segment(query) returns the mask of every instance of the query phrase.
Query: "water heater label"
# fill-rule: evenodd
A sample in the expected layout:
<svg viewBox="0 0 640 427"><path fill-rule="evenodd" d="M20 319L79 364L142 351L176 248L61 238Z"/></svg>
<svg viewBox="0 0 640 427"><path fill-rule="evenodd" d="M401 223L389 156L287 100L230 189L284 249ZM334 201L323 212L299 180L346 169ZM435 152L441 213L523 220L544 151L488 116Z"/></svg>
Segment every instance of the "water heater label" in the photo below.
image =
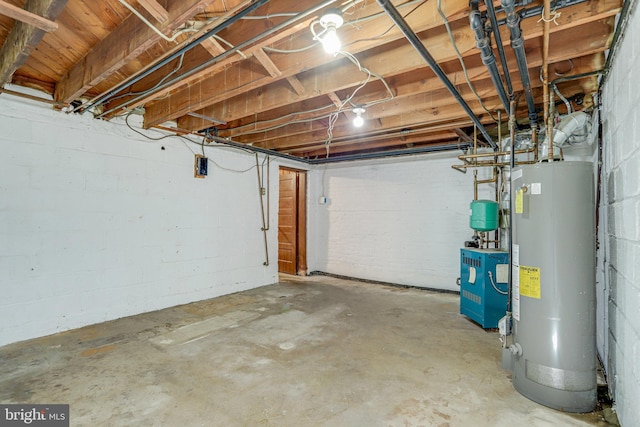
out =
<svg viewBox="0 0 640 427"><path fill-rule="evenodd" d="M523 196L523 192L524 193L522 189L518 189L516 193L515 206L515 213L518 214L522 214L524 210Z"/></svg>
<svg viewBox="0 0 640 427"><path fill-rule="evenodd" d="M532 183L531 186L531 192L533 195L537 195L541 194L541 190L542 184L538 182L539 183Z"/></svg>
<svg viewBox="0 0 640 427"><path fill-rule="evenodd" d="M520 291L520 295L532 298L540 299L540 268L524 266L520 266L519 271Z"/></svg>

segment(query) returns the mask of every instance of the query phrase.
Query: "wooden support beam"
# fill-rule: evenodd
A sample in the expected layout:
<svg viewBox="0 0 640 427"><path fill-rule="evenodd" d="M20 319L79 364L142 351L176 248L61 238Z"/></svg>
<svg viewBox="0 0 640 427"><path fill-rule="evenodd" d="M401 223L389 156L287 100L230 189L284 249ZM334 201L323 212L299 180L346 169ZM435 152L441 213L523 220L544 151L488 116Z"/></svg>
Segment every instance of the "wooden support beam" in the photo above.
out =
<svg viewBox="0 0 640 427"><path fill-rule="evenodd" d="M160 23L165 23L169 18L169 12L156 0L138 0L138 4L139 4L152 16Z"/></svg>
<svg viewBox="0 0 640 427"><path fill-rule="evenodd" d="M0 14L10 17L25 24L33 26L43 31L48 32L54 31L58 28L58 24L41 16L8 3L6 1L0 0Z"/></svg>
<svg viewBox="0 0 640 427"><path fill-rule="evenodd" d="M220 118L229 123L234 120L261 112L284 108L278 115L285 115L295 111L305 111L298 106L302 99L285 88L271 87L260 96L257 90L247 92L238 96L221 100L221 102L197 111L201 114ZM561 33L559 39L572 39L571 50L555 50L550 58L551 63L571 59L576 69L590 70L593 66L591 56L582 56L605 50L607 45L595 30L590 36L575 30ZM361 78L348 63L330 73L306 74L301 79L302 85L321 99L335 88L351 90L360 84ZM394 88L396 101L411 95L444 87L442 82L424 66L415 70L415 80L395 79ZM439 63L453 82L465 82L465 77L457 59ZM467 73L472 82L489 79L489 75L486 68L481 62L467 63ZM382 61L383 56L372 55L370 59L378 64L377 72L387 76L392 76L397 73L396 64ZM534 85L540 80L534 77L538 68L541 64L541 48L537 47L528 51L530 58L529 64ZM359 93L359 100L366 104L388 96L383 90L369 94L366 90ZM181 128L194 130L202 128L201 124L189 117L181 117L179 120ZM405 57L396 61L404 70L414 68L414 64ZM510 69L516 69L515 58L509 48L507 55ZM477 87L479 91L493 90L490 82ZM259 105L249 103L249 100L260 97ZM516 79L516 84L521 84L520 79ZM324 102L316 101L315 106ZM385 108L391 108L387 102ZM468 86L463 83L462 87Z"/></svg>
<svg viewBox="0 0 640 427"><path fill-rule="evenodd" d="M468 142L473 142L473 138L466 134L463 130L459 128L456 128L452 131L459 137L461 141Z"/></svg>
<svg viewBox="0 0 640 427"><path fill-rule="evenodd" d="M64 102L71 102L99 83L106 79L125 65L149 49L162 38L146 25L141 22L135 15L130 15L120 25L98 44L58 82L54 96L57 101ZM215 0L167 0L167 9L169 13L169 19L166 24L159 27L160 32L166 33L176 29Z"/></svg>
<svg viewBox="0 0 640 427"><path fill-rule="evenodd" d="M288 82L297 96L302 97L306 96L306 91L303 85L299 79L295 76L290 76L286 78Z"/></svg>
<svg viewBox="0 0 640 427"><path fill-rule="evenodd" d="M261 94L261 105L264 105L267 98L298 102L302 99L291 100L291 93L275 96L272 91L264 90L264 86L273 83L273 78L259 77L242 72L242 63L228 68L223 71L238 76L233 86L226 84L225 80L213 75L176 91L171 97L146 104L145 127L184 115L189 110L207 109L211 105L228 100L239 95L237 108L233 107L226 110L237 112L244 107L254 109L255 104L246 100L252 98L253 92L247 92L253 89ZM362 61L364 66L370 63L375 65L370 66L376 73L386 76L395 75L424 67L424 62L409 44L393 46L393 52L379 50ZM582 37L584 32L574 28L580 23L584 24L590 22L597 26L599 20L615 14L618 0L595 0L588 11L581 5L569 6L558 20L559 25L552 28L554 34L573 30L572 36L579 32ZM321 80L325 74L339 79L346 75L351 81L360 74L354 72L352 64L330 67L325 65L326 60L310 50L294 56L279 56L276 64L284 77L296 74L300 76L299 63L304 63L308 68L324 66L325 73L318 73ZM450 45L449 37L443 29L438 34L429 34L428 41L431 55L440 63L457 59ZM476 55L475 40L472 30L466 26L453 31L459 49L465 57ZM536 19L531 18L523 22L523 35L530 41L542 36L540 26ZM353 82L341 88L332 83L333 90L352 87ZM354 52L369 42L363 42L353 46ZM312 91L306 92L318 95L315 84ZM389 55L393 55L396 60L388 61ZM508 33L502 40L508 43ZM362 34L356 34L352 37L362 38ZM429 25L422 23L421 28ZM432 3L426 2L425 7Z"/></svg>
<svg viewBox="0 0 640 427"><path fill-rule="evenodd" d="M269 73L271 77L276 78L282 76L282 73L269 57L263 49L256 49L253 53L256 58L265 69Z"/></svg>
<svg viewBox="0 0 640 427"><path fill-rule="evenodd" d="M274 82L274 77L256 78L243 72L243 64L235 64L224 69L225 73L236 75L238 86L226 90L215 87L222 82L209 71L198 78L190 78L170 87L176 93L169 98L144 105L147 109L144 126L148 127L185 114L187 109L197 109L218 102L218 96L206 100L194 93L193 88L200 94L224 94L222 100L254 88L259 88ZM341 29L341 37L346 45L350 41L360 41L349 47L350 53L354 54L404 37L395 26L390 32L388 18L382 14L367 22L366 34L359 28L347 26ZM329 58L325 54L319 55L318 50L310 49L295 55L278 55L278 61L273 60L282 74L281 78L296 75L300 72L300 64L304 63L309 68L326 65L331 61L338 60ZM443 21L435 9L435 3L426 2L407 17L408 24L417 32L440 27ZM451 0L442 6L447 15L468 9L468 0ZM284 40L283 34L289 37L294 33L285 31L261 43L260 47L274 44L274 40ZM385 32L383 39L366 39L367 35L378 35ZM308 26L298 28L306 38L308 35ZM449 43L447 35L443 32L442 43ZM380 7L374 4L370 7L378 14ZM476 46L472 35L468 46ZM417 56L409 45L410 57ZM252 53L250 48L244 53ZM450 52L450 45L446 45Z"/></svg>
<svg viewBox="0 0 640 427"><path fill-rule="evenodd" d="M33 50L43 38L45 31L34 26L18 20L15 24L7 36L4 44L0 49L0 87L11 81L11 77L16 70L25 62ZM67 0L27 0L24 10L30 13L46 19L50 21L54 21L67 3Z"/></svg>
<svg viewBox="0 0 640 427"><path fill-rule="evenodd" d="M225 52L225 48L213 37L210 37L199 44L204 48L210 53L213 58Z"/></svg>

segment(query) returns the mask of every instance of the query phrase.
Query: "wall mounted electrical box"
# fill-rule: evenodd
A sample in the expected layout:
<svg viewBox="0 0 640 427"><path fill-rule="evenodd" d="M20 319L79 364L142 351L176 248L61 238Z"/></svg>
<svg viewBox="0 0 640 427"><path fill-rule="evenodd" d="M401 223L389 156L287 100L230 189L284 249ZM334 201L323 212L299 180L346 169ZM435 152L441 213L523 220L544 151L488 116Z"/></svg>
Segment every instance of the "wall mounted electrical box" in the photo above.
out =
<svg viewBox="0 0 640 427"><path fill-rule="evenodd" d="M194 170L194 177L199 178L204 178L208 173L208 158L202 155L197 154L195 155Z"/></svg>
<svg viewBox="0 0 640 427"><path fill-rule="evenodd" d="M488 249L461 249L460 256L460 313L468 317L479 324L484 328L497 328L499 319L504 316L507 308L508 258L508 253L504 251Z"/></svg>

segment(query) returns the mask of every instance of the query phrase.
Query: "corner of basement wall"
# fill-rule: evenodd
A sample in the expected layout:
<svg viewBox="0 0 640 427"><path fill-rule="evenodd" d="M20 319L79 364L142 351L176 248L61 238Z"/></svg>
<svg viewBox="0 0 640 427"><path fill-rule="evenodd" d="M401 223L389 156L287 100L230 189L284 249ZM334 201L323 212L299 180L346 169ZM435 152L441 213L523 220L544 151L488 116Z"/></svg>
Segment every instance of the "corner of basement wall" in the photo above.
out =
<svg viewBox="0 0 640 427"><path fill-rule="evenodd" d="M460 163L456 156L461 152L451 152L369 161L358 161L316 166L312 173L310 197L309 271L320 271L349 277L428 288L459 291L456 280L459 276L459 250L472 235L469 225L469 205L473 197L473 173L462 174L451 168L453 164ZM489 185L481 185L479 197L493 199L495 193ZM490 171L480 171L480 179L487 178ZM319 204L320 195L326 197L326 204Z"/></svg>
<svg viewBox="0 0 640 427"><path fill-rule="evenodd" d="M266 257L254 155L225 148L206 147L206 154L210 159L209 175L204 179L193 178L194 152L200 153L202 148L175 137L153 142L131 131L120 121L106 122L83 116L53 111L49 106L2 94L0 102L0 278L2 285L0 304L0 346L96 323L263 286L277 282L277 197L271 197L271 217L267 236L270 264L264 265ZM271 167L271 190L277 194L278 170Z"/></svg>
<svg viewBox="0 0 640 427"><path fill-rule="evenodd" d="M636 2L629 16L629 21L614 57L610 73L602 91L603 142L604 154L601 212L605 215L600 245L604 248L598 267L605 281L603 303L607 305L608 326L605 345L605 360L608 382L614 398L617 415L623 427L640 425L640 412L637 407L640 400L640 301L640 95L636 79L630 78L640 67L640 15Z"/></svg>

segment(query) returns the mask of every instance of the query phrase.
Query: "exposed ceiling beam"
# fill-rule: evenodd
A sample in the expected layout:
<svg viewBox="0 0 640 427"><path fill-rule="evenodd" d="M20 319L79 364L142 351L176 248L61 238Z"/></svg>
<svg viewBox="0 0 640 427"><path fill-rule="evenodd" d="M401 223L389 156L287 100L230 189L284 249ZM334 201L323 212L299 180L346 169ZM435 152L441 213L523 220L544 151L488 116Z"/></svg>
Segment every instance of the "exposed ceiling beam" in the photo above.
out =
<svg viewBox="0 0 640 427"><path fill-rule="evenodd" d="M43 31L48 32L54 31L58 28L58 24L37 14L30 12L29 10L23 9L8 3L6 1L0 0L0 14L10 17L16 20L35 27Z"/></svg>
<svg viewBox="0 0 640 427"><path fill-rule="evenodd" d="M276 78L282 76L282 72L278 68L264 51L263 49L256 49L253 53L256 58L269 74L271 77Z"/></svg>
<svg viewBox="0 0 640 427"><path fill-rule="evenodd" d="M119 26L100 42L56 84L55 99L62 102L71 102L110 76L126 64L145 52L161 40L161 36L157 34L134 15L130 15ZM164 33L172 32L182 25L189 19L215 0L167 0L167 8L169 15L169 19L166 24L159 26L159 30Z"/></svg>
<svg viewBox="0 0 640 427"><path fill-rule="evenodd" d="M21 21L17 21L9 33L0 51L0 87L11 81L11 77L16 70L25 62L33 50L43 38L45 31L34 26ZM24 10L30 13L51 21L55 20L66 4L68 0L27 0Z"/></svg>
<svg viewBox="0 0 640 427"><path fill-rule="evenodd" d="M296 76L290 76L286 78L288 82L297 96L299 97L303 97L307 94L305 89L301 82L300 81Z"/></svg>
<svg viewBox="0 0 640 427"><path fill-rule="evenodd" d="M233 96L252 88L259 88L274 82L275 78L268 76L257 77L243 72L243 64L236 64L223 70L226 75L238 76L235 80L236 86L225 92L218 74L203 74L198 81L191 78L179 85L175 85L170 88L175 89L189 82L189 86L178 89L173 96L146 105L145 128L184 115L187 110L202 108L219 100ZM370 6L370 12L379 15L367 22L366 32L361 31L358 26L343 26L340 37L348 47L349 52L353 54L382 44L401 39L403 35L396 27L389 29L390 23L384 14L380 14L379 7ZM306 64L306 68L318 67L344 58L341 57L333 58L325 54L320 56L316 49L308 49L293 56L285 54L273 55L272 61L283 74L280 78L298 74L300 62ZM407 21L419 32L442 26L442 19L438 14L434 2L426 2L407 17ZM465 0L452 0L443 5L444 12L448 14L466 10L469 2ZM222 93L224 97L211 100L201 94ZM473 37L461 41L469 45L469 49L476 44ZM276 39L272 38L262 42L261 46L273 44ZM448 37L443 33L441 43L449 44ZM307 32L309 28L305 26L297 29ZM366 38L381 35L385 35L371 40ZM279 33L277 40L283 39Z"/></svg>
<svg viewBox="0 0 640 427"><path fill-rule="evenodd" d="M467 142L473 142L473 138L466 134L462 129L458 128L454 128L453 131L462 141Z"/></svg>
<svg viewBox="0 0 640 427"><path fill-rule="evenodd" d="M271 116L283 116L308 109L300 107L300 97L281 87L270 87L268 93L260 94L256 91L250 91L237 97L226 99L221 102L197 111L198 113L221 118L230 123L234 120L266 111L272 111ZM591 57L577 57L581 55L601 51L607 48L607 42L595 32L586 35L574 28L558 34L557 40L571 40L571 50L554 50L549 58L551 63L572 59L575 69L588 69L593 65ZM349 72L351 65L345 64L329 72L321 73L306 73L300 76L302 84L310 91L319 95L318 100L322 100L322 94L329 94L334 88L343 88L351 91L361 83L359 73ZM395 78L394 83L395 100L399 101L403 97L425 92L427 88L434 90L444 87L441 81L426 68L413 71L414 80ZM413 69L413 62L403 55L396 61L382 61L383 53L368 57L365 66L370 62L378 64L377 72L387 76L392 76L406 68ZM472 82L488 79L489 76L485 66L478 62L467 62L467 73ZM464 82L466 77L455 59L441 64L453 82ZM373 102L388 96L383 86L378 83L379 90L371 92L364 88L359 94L358 99L365 103ZM197 130L209 126L192 117L180 117L178 121L180 127L184 129ZM541 63L540 59L536 59L529 62L532 72L532 79L536 85L539 79L534 78L537 70ZM539 47L527 49L531 57L541 58L541 51ZM477 89L481 92L492 89L491 82L482 82ZM515 57L508 50L509 67L515 70ZM260 99L259 103L248 103L252 99ZM519 88L521 84L520 79L514 79ZM297 118L310 118L299 113ZM321 101L315 101L314 106L320 105ZM385 103L385 108L390 109L389 103ZM326 114L329 110L317 114ZM257 124L256 129L264 125ZM235 133L232 129L229 136ZM465 88L467 83L461 83Z"/></svg>
<svg viewBox="0 0 640 427"><path fill-rule="evenodd" d="M232 67L222 72L238 76L233 86L222 87L226 79L220 79L218 75L207 78L178 91L170 97L148 104L145 119L145 126L176 118L190 110L197 110L236 96L251 98L252 94L246 90L253 88L260 93L260 105L272 99L281 99L289 98L287 102L297 102L301 99L291 100L291 91L277 94L273 91L263 91L262 87L274 81L272 77L265 76L257 77ZM424 67L424 63L408 45L394 46L393 50L368 55L364 62L376 65L370 67L376 72L385 76L407 72L414 68ZM592 22L616 13L610 9L614 0L598 0L593 3L592 10L586 10L582 7L570 6L558 20L559 25L552 28L554 33L575 27L579 23ZM273 60L284 77L299 72L300 55L307 55L303 62L309 66L321 67L327 59L315 53L304 52L299 54L294 58L284 55L274 56ZM432 55L439 62L457 59L450 46L449 36L442 30L439 34L430 34L427 41ZM466 56L475 55L475 39L470 28L464 27L453 32L460 51ZM345 69L354 66L348 62L345 66L334 65L315 70L314 75L318 75L320 80L326 75L352 79L358 74ZM523 23L523 32L528 41L542 35L539 24L536 19L529 19ZM240 100L237 107L256 108L256 103L247 103L245 99ZM227 108L226 112L238 112L240 108ZM307 93L319 94L315 86L313 91L306 90ZM393 55L397 60L387 61L388 55ZM304 86L304 79L302 74L297 75ZM384 61L376 60L376 56L385 57ZM226 116L225 121L232 120ZM508 36L504 41L508 44ZM354 85L350 82L346 87ZM366 36L360 33L359 37Z"/></svg>
<svg viewBox="0 0 640 427"><path fill-rule="evenodd" d="M160 23L165 23L169 18L169 12L156 0L137 0L140 5L152 16Z"/></svg>
<svg viewBox="0 0 640 427"><path fill-rule="evenodd" d="M221 54L225 51L224 47L212 36L201 43L199 44L203 47L210 53L212 57L215 57Z"/></svg>

